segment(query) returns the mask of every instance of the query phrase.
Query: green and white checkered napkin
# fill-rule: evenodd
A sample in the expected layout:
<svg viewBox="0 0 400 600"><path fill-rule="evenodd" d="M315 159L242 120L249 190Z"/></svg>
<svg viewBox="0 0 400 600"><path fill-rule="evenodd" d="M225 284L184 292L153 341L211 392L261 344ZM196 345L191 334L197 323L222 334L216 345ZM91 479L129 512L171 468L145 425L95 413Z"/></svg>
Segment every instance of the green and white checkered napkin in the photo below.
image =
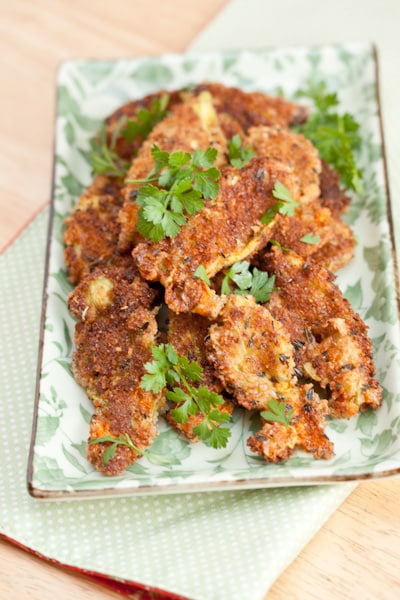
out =
<svg viewBox="0 0 400 600"><path fill-rule="evenodd" d="M44 210L0 258L1 296L0 310L2 345L1 362L0 477L0 533L44 556L72 567L139 584L196 600L255 600L263 598L269 587L355 486L350 484L330 486L243 491L205 492L189 494L46 502L31 498L26 488L26 469L33 413L40 315L42 306L42 288L48 211Z"/></svg>

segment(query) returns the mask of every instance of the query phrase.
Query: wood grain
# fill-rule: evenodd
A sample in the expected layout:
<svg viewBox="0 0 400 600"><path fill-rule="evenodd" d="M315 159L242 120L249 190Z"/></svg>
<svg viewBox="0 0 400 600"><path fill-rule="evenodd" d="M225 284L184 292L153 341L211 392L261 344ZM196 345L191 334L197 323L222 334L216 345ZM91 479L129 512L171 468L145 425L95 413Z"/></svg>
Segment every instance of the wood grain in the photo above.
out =
<svg viewBox="0 0 400 600"><path fill-rule="evenodd" d="M226 0L170 0L153 2L139 0L0 0L0 176L0 247L11 241L23 226L48 199L50 191L55 79L58 64L65 58L86 57L106 58L145 55L182 51L224 5ZM400 480L362 482L282 575L267 595L268 600L299 599L393 600L400 594ZM122 597L84 577L38 558L0 539L0 600L12 598L29 598L35 600L65 600L102 600Z"/></svg>
<svg viewBox="0 0 400 600"><path fill-rule="evenodd" d="M355 600L395 600L400 592L400 573L399 569L400 547L400 479L393 479L360 484L341 507L334 514L286 571L281 575L268 594L268 600L280 600L284 598L315 600L334 600L338 599Z"/></svg>

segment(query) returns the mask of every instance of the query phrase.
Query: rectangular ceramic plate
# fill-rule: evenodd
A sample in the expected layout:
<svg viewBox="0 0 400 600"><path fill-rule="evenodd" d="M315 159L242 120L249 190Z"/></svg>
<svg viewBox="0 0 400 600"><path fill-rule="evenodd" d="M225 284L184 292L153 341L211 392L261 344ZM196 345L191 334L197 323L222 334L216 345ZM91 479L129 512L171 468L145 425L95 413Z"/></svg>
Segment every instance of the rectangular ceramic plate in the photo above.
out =
<svg viewBox="0 0 400 600"><path fill-rule="evenodd" d="M170 55L153 58L105 61L75 60L64 63L59 71L53 194L45 288L47 300L44 311L34 427L28 472L29 493L39 498L66 498L115 494L150 493L316 484L386 476L400 473L400 349L397 282L380 124L374 48L365 44L349 44L344 46L274 49L191 55ZM358 243L354 260L339 274L337 282L355 309L367 322L374 347L377 374L383 388L383 405L377 412L367 411L349 420L330 421L326 432L335 444L335 455L330 461L316 460L301 452L283 464L269 464L250 452L245 442L252 429L252 421L248 413L238 411L234 416L231 439L226 449L216 451L201 444L189 444L160 419L160 434L153 444L152 453L165 456L169 463L163 466L144 457L129 468L124 475L107 478L96 472L86 460L86 443L92 407L84 392L75 382L70 371L74 322L68 311L66 300L70 290L63 258L63 223L83 189L90 181L89 142L102 119L123 103L161 89L174 89L211 79L249 91L258 90L291 98L311 80L325 81L329 89L339 94L340 110L353 113L360 122L363 145L359 160L364 173L365 195L354 197L346 219L356 232Z"/></svg>

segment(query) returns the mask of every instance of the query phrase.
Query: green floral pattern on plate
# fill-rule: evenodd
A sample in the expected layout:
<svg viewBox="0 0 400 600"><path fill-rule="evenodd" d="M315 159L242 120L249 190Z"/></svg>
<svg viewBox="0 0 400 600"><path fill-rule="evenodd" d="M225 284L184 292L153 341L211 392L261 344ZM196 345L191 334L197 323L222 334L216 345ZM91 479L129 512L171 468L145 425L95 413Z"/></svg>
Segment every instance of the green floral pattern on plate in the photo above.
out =
<svg viewBox="0 0 400 600"><path fill-rule="evenodd" d="M77 492L93 495L221 489L225 488L285 486L354 479L400 472L400 342L394 254L389 221L375 79L375 58L371 45L349 44L345 46L244 51L190 55L169 55L153 58L106 61L75 60L64 63L59 72L54 169L53 217L51 227L46 288L48 297L44 325L44 339L37 411L36 433L31 452L31 492L39 496L70 496ZM251 90L294 97L297 90L305 87L310 79L326 81L331 90L338 92L341 111L353 112L360 122L363 144L359 159L364 173L365 195L355 196L346 218L356 232L358 243L354 260L339 274L337 282L354 307L367 322L374 345L377 373L384 391L383 405L377 412L367 411L347 421L330 421L326 431L335 444L335 456L329 461L319 461L300 453L284 464L270 465L250 452L246 445L247 437L259 427L258 416L238 411L234 415L231 439L227 448L218 451L185 441L161 419L160 434L153 444L153 454L163 454L169 464L162 465L146 457L131 466L123 476L106 478L96 472L86 460L86 441L92 408L84 392L74 381L70 369L74 323L65 302L70 289L63 260L62 223L90 179L89 142L103 118L124 102L163 88L171 90L206 80L213 80Z"/></svg>

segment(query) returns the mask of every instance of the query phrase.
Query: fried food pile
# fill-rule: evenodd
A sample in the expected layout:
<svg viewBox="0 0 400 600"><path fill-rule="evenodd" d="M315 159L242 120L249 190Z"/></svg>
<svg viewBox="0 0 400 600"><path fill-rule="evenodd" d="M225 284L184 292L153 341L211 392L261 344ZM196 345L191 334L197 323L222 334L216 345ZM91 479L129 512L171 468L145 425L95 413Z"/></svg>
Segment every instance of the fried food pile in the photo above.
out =
<svg viewBox="0 0 400 600"><path fill-rule="evenodd" d="M203 83L194 88L154 94L122 106L105 121L107 146L128 166L127 173L106 171L96 174L65 224L65 258L70 280L75 286L69 298L70 311L77 319L72 369L76 380L85 390L94 407L88 446L88 460L105 475L118 475L144 453L156 436L160 416L190 441L198 441L197 427L204 419L202 412L191 412L186 420L178 422L165 389L147 391L141 383L156 344L171 344L179 355L202 366L201 380L195 383L223 397L219 410L231 414L235 408L260 412L262 427L247 440L249 448L269 462L285 461L299 449L326 460L333 456L333 445L325 433L326 417L349 418L368 407L379 408L383 394L375 377L371 343L366 326L334 283L335 273L352 259L355 242L353 232L341 218L351 200L340 187L338 175L321 157L311 142L292 128L308 118L308 110L295 103L214 83ZM215 166L219 171L217 194L204 198L201 209L185 213L178 231L156 240L143 234L139 197L141 188L151 180L153 186L160 186L154 175L157 165L154 150L170 154L204 152L214 148ZM275 279L269 298L261 301L226 277L230 269L243 262L255 273L264 273ZM143 123L143 113L162 100L165 113L147 129L137 126L134 136L124 135L122 124ZM239 164L229 158L233 138L251 153ZM277 183L293 200L293 210L280 210L276 195Z"/></svg>

